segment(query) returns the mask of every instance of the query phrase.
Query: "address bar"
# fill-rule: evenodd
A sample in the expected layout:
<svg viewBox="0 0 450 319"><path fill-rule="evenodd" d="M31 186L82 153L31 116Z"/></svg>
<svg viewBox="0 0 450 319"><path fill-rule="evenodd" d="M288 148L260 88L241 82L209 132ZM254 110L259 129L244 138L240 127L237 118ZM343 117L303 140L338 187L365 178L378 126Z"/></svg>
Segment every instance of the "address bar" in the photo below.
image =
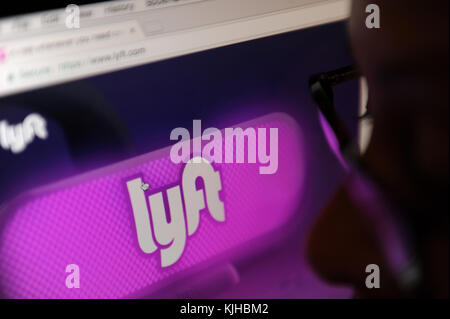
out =
<svg viewBox="0 0 450 319"><path fill-rule="evenodd" d="M0 96L39 87L118 70L147 63L235 43L285 32L345 19L349 14L349 0L337 0L335 1L327 1L319 4L247 19L179 32L174 34L158 36L128 44L86 52L72 56L59 56L48 60L8 65L0 69Z"/></svg>
<svg viewBox="0 0 450 319"><path fill-rule="evenodd" d="M22 63L27 61L41 59L59 55L70 54L91 50L99 49L105 47L138 41L145 38L137 22L133 20L129 21L105 25L65 31L43 36L33 38L25 40L11 41L4 43L0 42L0 46L5 54L5 59L4 63Z"/></svg>

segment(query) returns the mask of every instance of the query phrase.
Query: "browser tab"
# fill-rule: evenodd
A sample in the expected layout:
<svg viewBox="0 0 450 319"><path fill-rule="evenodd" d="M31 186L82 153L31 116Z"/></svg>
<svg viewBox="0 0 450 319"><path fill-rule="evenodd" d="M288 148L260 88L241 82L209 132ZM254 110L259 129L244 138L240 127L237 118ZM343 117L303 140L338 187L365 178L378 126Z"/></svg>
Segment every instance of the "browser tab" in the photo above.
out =
<svg viewBox="0 0 450 319"><path fill-rule="evenodd" d="M62 12L60 11L50 11L52 12L48 12L41 15L41 25L44 26L53 26L57 25L62 24L64 20L64 16Z"/></svg>
<svg viewBox="0 0 450 319"><path fill-rule="evenodd" d="M40 21L41 20L36 17L21 17L13 19L12 19L5 22L2 27L2 33L3 35L7 35L17 33L23 33L31 30L40 27Z"/></svg>
<svg viewBox="0 0 450 319"><path fill-rule="evenodd" d="M51 35L35 38L31 41L20 41L0 43L0 47L4 49L5 59L7 62L28 60L34 58L40 58L76 52L77 51L87 50L136 41L141 40L145 37L136 21L118 23L102 26L86 28L75 31L66 31Z"/></svg>
<svg viewBox="0 0 450 319"><path fill-rule="evenodd" d="M114 15L119 14L130 13L134 12L135 8L135 3L133 2L119 2L121 3L116 3L107 5L105 6L104 11L105 15Z"/></svg>
<svg viewBox="0 0 450 319"><path fill-rule="evenodd" d="M159 0L143 0L143 4L145 9L156 9L166 7L191 3L196 2L205 1L207 0L167 0L163 1Z"/></svg>

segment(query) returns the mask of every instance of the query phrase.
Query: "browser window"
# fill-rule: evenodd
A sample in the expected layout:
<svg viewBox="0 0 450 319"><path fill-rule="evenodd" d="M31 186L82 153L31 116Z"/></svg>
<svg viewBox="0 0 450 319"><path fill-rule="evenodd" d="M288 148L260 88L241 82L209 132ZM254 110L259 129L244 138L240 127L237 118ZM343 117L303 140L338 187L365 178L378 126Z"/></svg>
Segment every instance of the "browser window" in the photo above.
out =
<svg viewBox="0 0 450 319"><path fill-rule="evenodd" d="M0 256L0 295L7 298L345 298L351 295L351 289L327 285L314 275L304 259L303 245L307 229L325 201L342 181L345 171L328 147L321 120L309 92L308 81L310 75L352 64L344 21L349 15L349 2L342 0L157 0L103 2L0 19L0 208L2 212ZM359 107L358 81L341 85L335 94L352 136L356 136Z"/></svg>

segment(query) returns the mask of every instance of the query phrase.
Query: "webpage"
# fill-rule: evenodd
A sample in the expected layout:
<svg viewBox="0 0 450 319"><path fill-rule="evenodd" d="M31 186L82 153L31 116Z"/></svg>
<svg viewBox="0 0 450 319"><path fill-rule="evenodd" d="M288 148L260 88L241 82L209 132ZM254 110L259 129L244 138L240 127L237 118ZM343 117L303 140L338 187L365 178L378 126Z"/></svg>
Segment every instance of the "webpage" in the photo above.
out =
<svg viewBox="0 0 450 319"><path fill-rule="evenodd" d="M167 28L154 19L146 20L137 2L124 2L94 13L121 14L120 20L63 31L31 37L1 38L0 55L0 199L2 244L0 248L0 295L7 298L279 298L350 297L348 288L327 285L314 275L304 260L302 246L308 225L342 180L345 172L329 148L317 107L307 86L311 75L351 65L352 59L347 44L344 5L339 1L315 1L296 7L201 27L197 26L161 34ZM340 86L335 92L336 103L352 135L357 135L358 83L354 81ZM215 1L146 1L153 12L209 5ZM325 5L340 7L331 18L319 17ZM123 19L130 10L143 16Z"/></svg>

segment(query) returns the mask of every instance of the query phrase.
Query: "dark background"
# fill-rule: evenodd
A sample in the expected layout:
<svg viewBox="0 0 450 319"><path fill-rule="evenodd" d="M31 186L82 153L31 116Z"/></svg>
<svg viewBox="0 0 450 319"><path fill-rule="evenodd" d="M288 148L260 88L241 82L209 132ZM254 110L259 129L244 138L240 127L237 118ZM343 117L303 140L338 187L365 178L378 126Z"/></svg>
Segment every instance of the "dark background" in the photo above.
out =
<svg viewBox="0 0 450 319"><path fill-rule="evenodd" d="M68 0L37 0L19 1L3 0L1 6L0 13L0 17L5 17L24 14L33 13L40 11L56 9L64 9L67 5L72 4L82 5L87 4L101 2L106 2L108 1L92 0L78 0L74 1Z"/></svg>

